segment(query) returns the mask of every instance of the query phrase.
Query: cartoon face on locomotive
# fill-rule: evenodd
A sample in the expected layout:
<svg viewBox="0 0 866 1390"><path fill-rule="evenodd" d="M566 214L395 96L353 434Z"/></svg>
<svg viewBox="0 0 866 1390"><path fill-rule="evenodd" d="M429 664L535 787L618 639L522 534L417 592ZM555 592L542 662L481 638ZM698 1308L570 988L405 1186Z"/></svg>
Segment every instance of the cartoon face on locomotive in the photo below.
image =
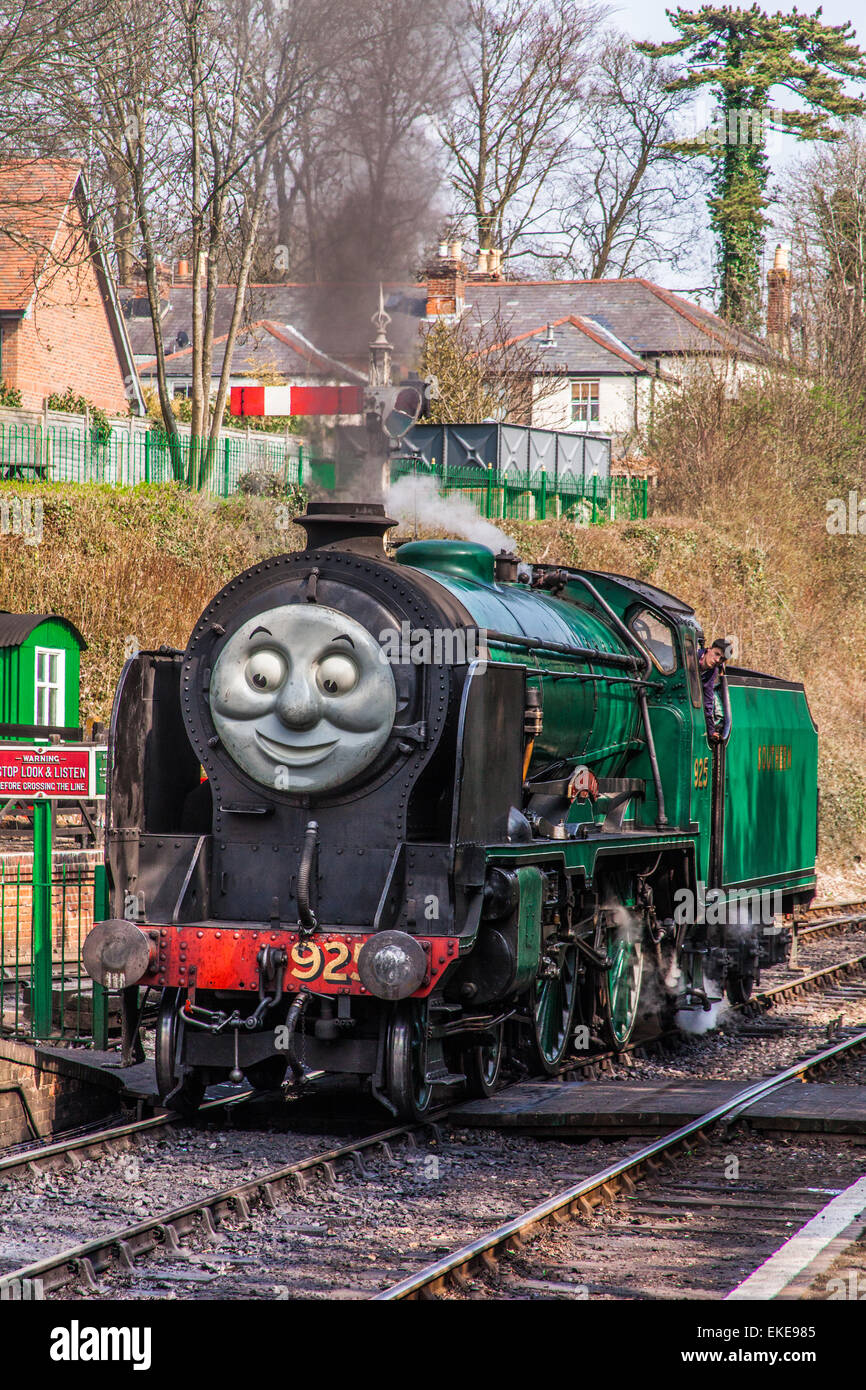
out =
<svg viewBox="0 0 866 1390"><path fill-rule="evenodd" d="M645 974L665 978L668 1003L705 1008L710 983L757 976L759 928L732 939L674 919L675 891L708 873L679 761L660 773L646 696L672 704L661 665L636 634L659 622L685 660L694 632L688 606L656 607L627 590L621 617L590 581L537 571L531 585L519 583L514 561L469 544L434 543L386 556L382 538L390 523L379 506L319 503L307 509L307 549L261 562L228 583L203 612L184 651L142 652L125 666L112 715L106 858L111 915L88 939L85 964L101 984L162 991L156 1031L156 1081L165 1104L195 1109L210 1083L244 1077L262 1089L322 1073L355 1076L400 1116L415 1117L462 1089L490 1095L508 1061L553 1073L581 1035L625 1047L638 1018ZM703 717L683 680L683 699L700 749ZM688 940L694 948L676 986L669 980ZM790 890L786 907L810 895L806 880Z"/></svg>

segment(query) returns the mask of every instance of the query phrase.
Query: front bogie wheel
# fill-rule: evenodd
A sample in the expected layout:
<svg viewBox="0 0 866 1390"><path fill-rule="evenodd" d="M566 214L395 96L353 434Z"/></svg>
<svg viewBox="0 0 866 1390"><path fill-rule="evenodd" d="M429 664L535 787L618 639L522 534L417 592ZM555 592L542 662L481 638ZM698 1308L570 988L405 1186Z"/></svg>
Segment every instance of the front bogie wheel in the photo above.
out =
<svg viewBox="0 0 866 1390"><path fill-rule="evenodd" d="M186 989L169 988L163 991L156 1025L155 1060L157 1087L161 1102L184 1116L191 1117L198 1111L206 1090L206 1080L196 1069L182 1069L177 1059L183 1030L182 1011L187 995Z"/></svg>
<svg viewBox="0 0 866 1390"><path fill-rule="evenodd" d="M466 1086L468 1094L474 1098L487 1098L495 1092L499 1084L504 1054L504 1023L498 1023L491 1032L490 1038L469 1048L464 1052L463 1065L466 1076Z"/></svg>
<svg viewBox="0 0 866 1390"><path fill-rule="evenodd" d="M427 1002L410 1000L396 1006L388 1028L386 1051L387 1095L400 1118L412 1121L422 1118L432 1105L433 1087L426 1079L427 1053Z"/></svg>

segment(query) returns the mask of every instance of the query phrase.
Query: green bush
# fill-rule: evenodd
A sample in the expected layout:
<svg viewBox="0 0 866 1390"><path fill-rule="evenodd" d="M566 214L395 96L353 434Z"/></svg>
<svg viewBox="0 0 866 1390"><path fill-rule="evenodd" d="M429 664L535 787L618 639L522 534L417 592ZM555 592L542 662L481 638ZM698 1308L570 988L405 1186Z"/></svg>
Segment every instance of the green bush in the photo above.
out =
<svg viewBox="0 0 866 1390"><path fill-rule="evenodd" d="M48 409L71 414L85 415L89 412L91 424L91 432L94 442L104 444L110 442L112 431L110 421L105 411L95 405L82 395L76 395L70 386L64 393L54 393L48 397Z"/></svg>
<svg viewBox="0 0 866 1390"><path fill-rule="evenodd" d="M13 408L21 407L22 401L20 389L9 386L0 380L0 406L12 407Z"/></svg>

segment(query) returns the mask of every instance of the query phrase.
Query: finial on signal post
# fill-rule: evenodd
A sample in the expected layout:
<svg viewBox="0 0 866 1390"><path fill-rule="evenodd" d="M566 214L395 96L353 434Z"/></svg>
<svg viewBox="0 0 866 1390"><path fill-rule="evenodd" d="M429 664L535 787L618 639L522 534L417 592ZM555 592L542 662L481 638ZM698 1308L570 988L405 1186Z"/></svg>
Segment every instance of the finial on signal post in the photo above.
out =
<svg viewBox="0 0 866 1390"><path fill-rule="evenodd" d="M380 282L379 289L379 305L371 320L377 331L376 339L370 344L369 383L372 388L383 388L391 385L391 365L393 348L388 340L386 330L391 320L385 309L383 287Z"/></svg>

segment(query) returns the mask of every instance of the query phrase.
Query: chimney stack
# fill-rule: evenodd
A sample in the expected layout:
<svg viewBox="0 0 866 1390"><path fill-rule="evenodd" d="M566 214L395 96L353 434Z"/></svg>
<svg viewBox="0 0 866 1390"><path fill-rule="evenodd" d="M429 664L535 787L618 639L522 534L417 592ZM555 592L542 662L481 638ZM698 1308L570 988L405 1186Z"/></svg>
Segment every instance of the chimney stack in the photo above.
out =
<svg viewBox="0 0 866 1390"><path fill-rule="evenodd" d="M464 309L467 268L463 260L461 240L440 243L437 257L429 263L426 269L427 291L426 313L428 317L461 315Z"/></svg>
<svg viewBox="0 0 866 1390"><path fill-rule="evenodd" d="M767 337L770 344L777 351L787 355L790 351L792 277L789 267L787 248L780 244L776 247L773 265L767 276L768 290L767 313Z"/></svg>
<svg viewBox="0 0 866 1390"><path fill-rule="evenodd" d="M157 287L160 300L166 302L170 302L173 279L171 267L161 261L157 261L156 268L156 275ZM129 277L128 285L136 296L143 297L147 296L147 281L145 268L142 262L136 258Z"/></svg>

